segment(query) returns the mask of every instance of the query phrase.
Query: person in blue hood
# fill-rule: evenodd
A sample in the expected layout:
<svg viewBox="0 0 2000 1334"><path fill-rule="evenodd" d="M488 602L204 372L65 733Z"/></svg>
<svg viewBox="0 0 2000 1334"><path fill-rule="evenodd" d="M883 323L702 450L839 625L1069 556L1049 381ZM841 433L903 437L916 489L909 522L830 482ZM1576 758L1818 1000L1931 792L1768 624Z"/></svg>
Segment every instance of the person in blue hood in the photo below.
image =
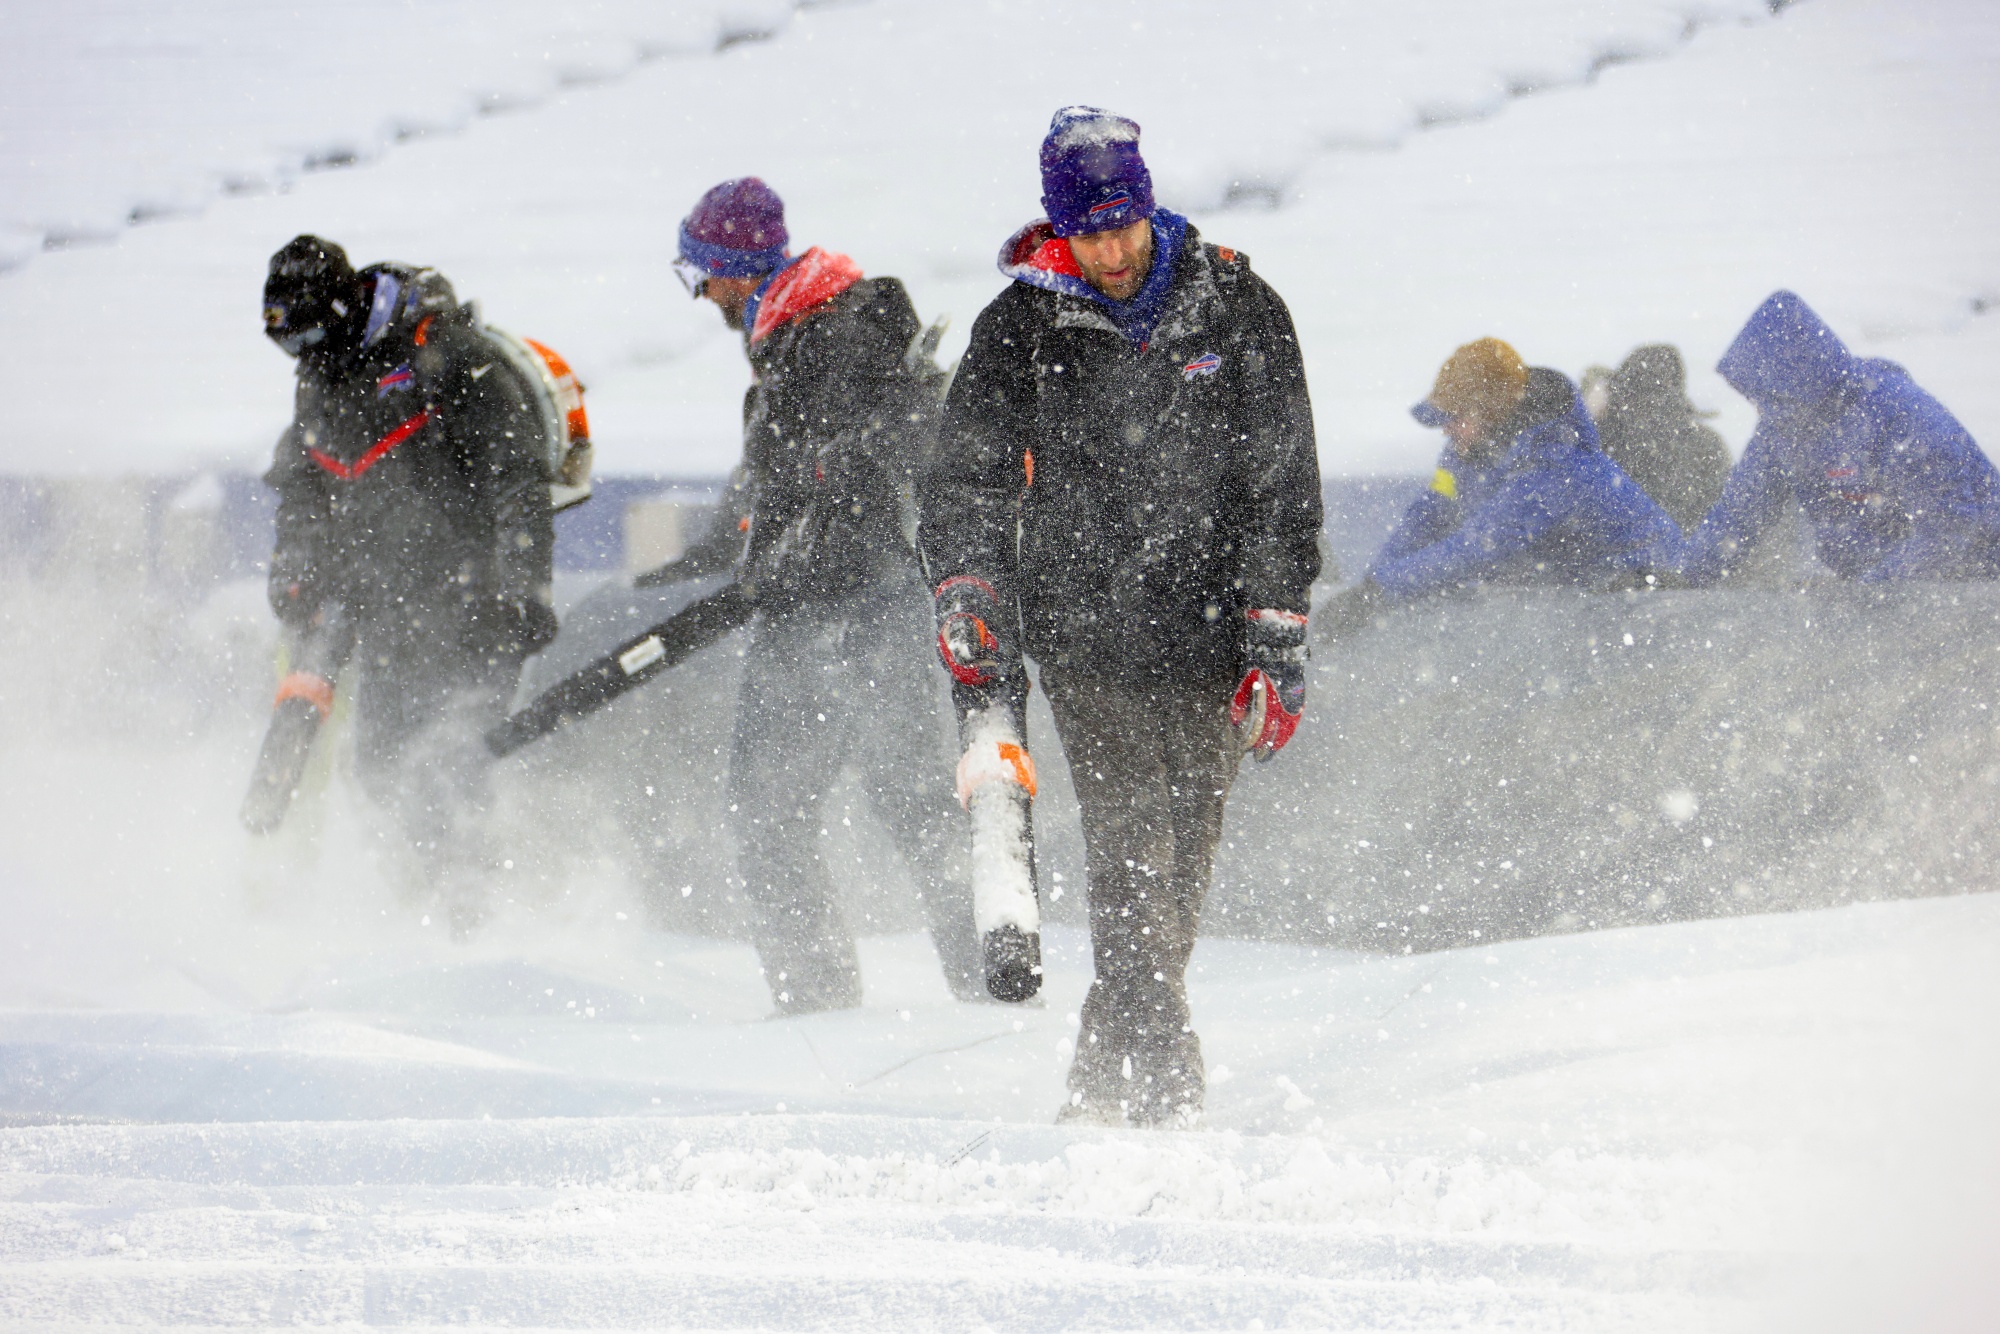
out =
<svg viewBox="0 0 2000 1334"><path fill-rule="evenodd" d="M1772 294L1749 319L1716 367L1721 375L1759 409L1759 424L1720 497L1689 541L1685 574L1689 582L1704 586L1727 578L1789 502L1798 504L1812 525L1818 559L1839 577L1869 582L1915 579L1989 579L2000 575L2000 476L1967 430L1897 363L1855 357L1801 298L1787 290Z"/></svg>
<svg viewBox="0 0 2000 1334"><path fill-rule="evenodd" d="M1603 588L1649 581L1677 569L1683 546L1680 530L1654 500L1599 449L1596 431L1572 382L1557 370L1526 367L1517 352L1500 338L1484 338L1457 349L1442 367L1431 395L1412 410L1418 422L1443 429L1449 439L1429 487L1413 504L1377 553L1364 580L1326 609L1322 633L1335 637L1355 629L1379 607L1482 582Z"/></svg>

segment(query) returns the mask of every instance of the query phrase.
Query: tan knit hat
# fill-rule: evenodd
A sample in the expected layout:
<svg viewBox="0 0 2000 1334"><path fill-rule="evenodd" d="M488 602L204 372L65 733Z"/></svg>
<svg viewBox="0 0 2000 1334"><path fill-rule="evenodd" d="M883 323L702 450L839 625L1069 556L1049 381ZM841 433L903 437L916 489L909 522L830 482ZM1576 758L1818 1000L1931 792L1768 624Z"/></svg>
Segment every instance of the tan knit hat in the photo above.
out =
<svg viewBox="0 0 2000 1334"><path fill-rule="evenodd" d="M1460 347L1443 363L1432 391L1421 408L1432 408L1432 413L1419 412L1419 417L1476 418L1492 426L1504 421L1514 410L1525 394L1529 373L1517 350L1498 338L1486 337Z"/></svg>

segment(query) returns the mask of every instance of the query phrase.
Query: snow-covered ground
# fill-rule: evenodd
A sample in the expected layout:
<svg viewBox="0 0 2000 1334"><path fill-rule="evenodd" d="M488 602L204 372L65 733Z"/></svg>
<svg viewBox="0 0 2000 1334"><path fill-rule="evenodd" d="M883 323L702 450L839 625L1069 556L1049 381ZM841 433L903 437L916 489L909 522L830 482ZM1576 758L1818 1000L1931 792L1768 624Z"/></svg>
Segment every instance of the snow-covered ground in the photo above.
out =
<svg viewBox="0 0 2000 1334"><path fill-rule="evenodd" d="M339 775L304 799L281 838L253 845L232 824L262 694L258 646L213 607L184 644L138 615L43 611L44 640L9 643L0 758L0 1325L226 1327L328 1323L552 1328L1013 1329L1990 1329L2000 1302L1986 1259L2000 1238L2000 1043L2000 899L1991 893L1557 936L1412 955L1374 955L1211 936L1197 948L1191 988L1212 1080L1206 1124L1190 1134L1058 1130L1051 1125L1087 973L1079 932L1052 929L1045 1003L1021 1008L952 1003L923 936L864 935L864 1009L776 1021L746 944L659 930L615 858L592 858L593 825L572 827L568 860L528 844L490 929L458 946L411 887L380 819ZM685 892L704 899L722 886L691 867Z"/></svg>
<svg viewBox="0 0 2000 1334"><path fill-rule="evenodd" d="M300 229L340 237L360 256L434 261L498 321L561 347L589 381L602 468L719 475L734 461L741 355L708 308L691 305L668 273L676 222L703 188L727 175L761 172L790 200L794 234L906 278L924 314L951 313L959 340L1000 283L991 261L1003 237L1037 211L1034 149L1054 105L1091 99L1140 119L1164 201L1190 209L1209 234L1245 248L1290 301L1302 329L1328 468L1350 472L1421 470L1435 447L1403 415L1454 343L1487 331L1508 335L1533 359L1576 370L1650 340L1675 339L1705 369L1758 298L1782 283L1798 287L1867 352L1903 358L1986 438L2000 436L1993 321L1973 311L2000 296L2000 185L1977 165L2000 157L2000 13L1962 0L1809 0L1773 17L1752 0L1602 0L1598 3L1270 4L1254 11L1191 3L953 5L877 0L804 9L771 40L639 63L626 37L621 76L599 85L544 88L535 106L391 147L355 170L318 172L116 235L116 244L40 254L0 281L0 435L15 470L83 472L258 460L285 417L289 384L282 359L260 339L254 311L265 256ZM446 43L434 74L411 78L398 58L351 82L354 105L329 105L318 145L354 142L353 124L392 124L402 108L446 125L507 78L554 80L546 65L486 65ZM1740 445L1749 421L1739 401L1703 370L1695 391ZM546 35L542 8L499 4L471 26ZM35 130L69 125L42 101L11 101L6 116ZM228 90L238 56L190 36ZM22 219L60 195L63 178L8 205ZM674 31L714 33L716 10L689 8ZM263 153L234 124L222 163ZM340 20L351 33L381 26L365 4ZM622 8L592 29L641 31ZM109 175L137 206L140 176ZM203 164L192 147L160 160Z"/></svg>
<svg viewBox="0 0 2000 1334"><path fill-rule="evenodd" d="M1990 1023L2000 1004L2000 899L1981 896L1551 938L1399 959L1210 940L1198 948L1192 989L1215 1085L1203 1131L1146 1135L1050 1128L1086 972L1075 933L1056 932L1046 1006L1017 1009L949 1003L921 936L869 939L867 1007L803 1020L763 1020L748 949L583 921L558 934L521 922L467 954L350 911L264 925L226 940L144 938L152 963L81 1011L83 980L11 975L0 1030L0 1248L0 1320L154 1327L318 1324L843 1329L1989 1329L2000 1304L1990 1261L2000 1178L1991 1128L2000 1100ZM318 959L282 978L240 948L250 940ZM112 929L109 953L140 948Z"/></svg>

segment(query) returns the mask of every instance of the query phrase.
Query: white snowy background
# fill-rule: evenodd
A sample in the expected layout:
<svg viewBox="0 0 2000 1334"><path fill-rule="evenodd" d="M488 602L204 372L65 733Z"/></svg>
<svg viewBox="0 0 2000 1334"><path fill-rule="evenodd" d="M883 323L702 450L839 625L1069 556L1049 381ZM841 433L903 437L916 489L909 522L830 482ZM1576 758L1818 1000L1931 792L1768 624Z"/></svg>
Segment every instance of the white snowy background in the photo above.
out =
<svg viewBox="0 0 2000 1334"><path fill-rule="evenodd" d="M93 2L20 13L0 54L0 225L15 269L0 286L0 434L15 470L61 473L258 463L287 414L288 378L253 317L265 256L301 229L340 239L360 262L389 256L439 265L496 320L560 347L586 377L605 471L720 476L735 460L741 355L709 309L690 304L668 271L677 223L703 188L733 174L760 173L786 197L795 240L849 251L870 271L902 275L924 314L954 316L954 351L1000 282L992 261L1004 237L1039 212L1034 152L1052 107L1080 99L1114 107L1140 120L1161 198L1247 253L1292 305L1308 358L1327 470L1348 473L1421 471L1435 447L1404 415L1453 345L1489 331L1572 373L1650 340L1680 342L1696 372L1695 394L1740 448L1748 412L1707 369L1757 300L1781 284L1799 289L1865 352L1902 358L1986 438L2000 433L1993 320L1975 311L2000 300L1994 87L2000 72L2000 10L1961 0L1813 0L1772 19L1758 0L1268 3L926 3L579 5L362 3L313 6L301 19L261 6ZM306 163L351 160L355 169L304 172Z"/></svg>
<svg viewBox="0 0 2000 1334"><path fill-rule="evenodd" d="M106 690L121 661L180 643L151 621L9 588L0 613L0 1321L16 1327L366 1325L575 1328L1992 1330L1998 1323L2000 906L1990 893L1558 937L1396 958L1212 938L1197 950L1192 991L1213 1082L1203 1131L1147 1136L1050 1128L1087 971L1078 936L1055 930L1046 1005L1016 1010L950 1004L920 937L867 936L861 1011L773 1022L747 946L651 931L613 867L585 873L463 948L404 906L360 806L337 788L282 847L250 849L232 822L255 718ZM1775 16L1748 0L1381 4L746 3L174 5L88 0L0 17L0 469L94 475L258 463L288 413L289 375L254 314L266 255L301 229L339 238L356 256L437 263L497 321L561 347L588 380L603 469L705 475L730 466L744 372L738 347L668 274L677 219L714 180L756 171L788 198L796 241L844 249L965 329L999 284L992 253L1036 208L1034 149L1053 106L1096 101L1141 120L1162 198L1253 257L1300 322L1329 472L1418 471L1436 447L1403 416L1452 345L1490 331L1571 372L1645 341L1678 341L1736 446L1749 417L1706 368L1766 291L1795 286L1865 352L1902 359L1988 442L2000 438L2000 176L2000 8L1970 0L1805 0ZM238 607L209 606L192 629L208 661L256 677L266 662Z"/></svg>

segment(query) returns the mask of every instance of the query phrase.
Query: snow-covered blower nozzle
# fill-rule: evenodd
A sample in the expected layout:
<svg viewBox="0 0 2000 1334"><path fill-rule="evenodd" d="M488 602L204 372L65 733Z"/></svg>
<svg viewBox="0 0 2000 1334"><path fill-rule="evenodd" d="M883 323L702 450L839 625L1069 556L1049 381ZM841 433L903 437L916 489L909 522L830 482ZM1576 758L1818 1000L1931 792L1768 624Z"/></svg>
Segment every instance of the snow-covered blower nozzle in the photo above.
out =
<svg viewBox="0 0 2000 1334"><path fill-rule="evenodd" d="M955 689L954 697L981 696L977 705L960 704L962 753L957 772L958 796L972 823L972 887L975 924L982 945L987 989L996 1000L1022 1002L1038 993L1042 978L1039 938L1039 902L1032 817L1036 783L1034 765L1025 743L1025 691L1017 676L989 693Z"/></svg>

